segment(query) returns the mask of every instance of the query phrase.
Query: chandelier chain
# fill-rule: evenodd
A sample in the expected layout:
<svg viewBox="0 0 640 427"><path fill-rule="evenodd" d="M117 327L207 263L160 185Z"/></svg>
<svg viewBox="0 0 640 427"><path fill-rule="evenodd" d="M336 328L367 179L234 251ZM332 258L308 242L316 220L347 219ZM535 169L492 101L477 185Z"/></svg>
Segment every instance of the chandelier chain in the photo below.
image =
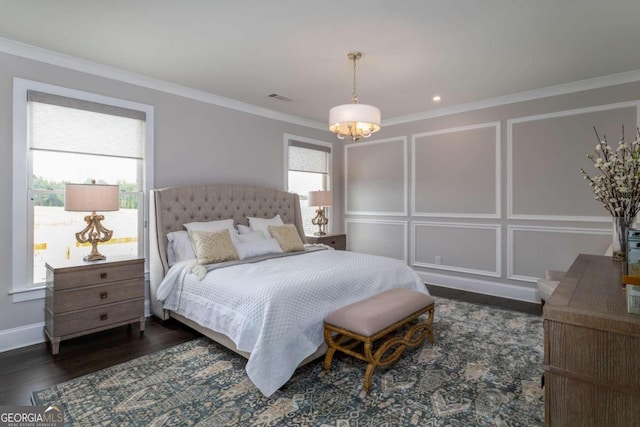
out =
<svg viewBox="0 0 640 427"><path fill-rule="evenodd" d="M353 85L352 98L351 102L354 103L358 103L358 101L356 89L356 66L357 56L353 54Z"/></svg>

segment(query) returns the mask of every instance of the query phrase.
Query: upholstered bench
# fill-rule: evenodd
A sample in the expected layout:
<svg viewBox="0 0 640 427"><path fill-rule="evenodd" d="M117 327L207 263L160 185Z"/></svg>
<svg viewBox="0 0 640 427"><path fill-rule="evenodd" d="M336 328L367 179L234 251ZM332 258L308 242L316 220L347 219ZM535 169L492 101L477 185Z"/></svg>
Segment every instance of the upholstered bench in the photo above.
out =
<svg viewBox="0 0 640 427"><path fill-rule="evenodd" d="M329 372L334 352L338 350L368 363L364 381L364 390L369 392L374 369L378 366L387 366L399 359L406 347L415 347L423 343L426 337L433 343L434 339L432 327L434 312L434 298L417 291L406 289L393 289L341 308L328 315L324 322L324 335L328 348L324 363L324 370ZM411 322L415 323L402 335L391 334ZM373 352L374 341L386 338L377 350ZM424 313L429 313L425 322L415 321ZM356 351L357 346L363 344L362 351ZM388 356L384 357L386 353L396 347Z"/></svg>

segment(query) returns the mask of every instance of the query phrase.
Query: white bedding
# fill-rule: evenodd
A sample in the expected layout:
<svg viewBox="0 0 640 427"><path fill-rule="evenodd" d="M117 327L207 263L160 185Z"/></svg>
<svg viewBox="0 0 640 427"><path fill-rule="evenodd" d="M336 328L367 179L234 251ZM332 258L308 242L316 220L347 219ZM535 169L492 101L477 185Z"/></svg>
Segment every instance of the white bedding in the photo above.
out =
<svg viewBox="0 0 640 427"><path fill-rule="evenodd" d="M171 268L159 289L159 299L164 300L164 308L180 314L203 326L226 335L233 340L239 350L251 353L246 368L248 376L265 396L270 396L290 379L299 363L314 352L323 342L323 318L337 308L363 299L390 288L408 288L428 293L425 286L414 271L401 261L389 258L343 251L323 250L298 255L230 266L209 271L202 281L189 271L188 263L178 263Z"/></svg>

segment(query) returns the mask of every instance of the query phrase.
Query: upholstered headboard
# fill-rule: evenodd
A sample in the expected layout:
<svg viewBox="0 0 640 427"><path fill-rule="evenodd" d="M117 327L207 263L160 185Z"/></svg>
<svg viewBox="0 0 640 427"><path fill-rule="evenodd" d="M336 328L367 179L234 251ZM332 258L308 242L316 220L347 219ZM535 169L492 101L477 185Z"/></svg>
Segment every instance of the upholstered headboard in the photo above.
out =
<svg viewBox="0 0 640 427"><path fill-rule="evenodd" d="M284 222L294 224L304 242L306 242L303 229L298 195L273 188L247 185L223 184L206 184L164 188L153 190L150 196L150 276L151 303L153 313L164 319L165 315L161 305L155 298L157 288L168 270L167 253L167 232L184 230L183 223L210 221L233 218L235 225L241 224L248 225L247 217L255 217L270 218L279 214Z"/></svg>

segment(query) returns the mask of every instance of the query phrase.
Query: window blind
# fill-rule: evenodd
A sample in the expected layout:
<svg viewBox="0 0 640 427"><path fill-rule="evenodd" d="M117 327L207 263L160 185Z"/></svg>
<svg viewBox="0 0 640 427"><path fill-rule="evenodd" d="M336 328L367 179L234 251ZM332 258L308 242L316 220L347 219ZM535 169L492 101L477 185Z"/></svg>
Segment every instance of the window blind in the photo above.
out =
<svg viewBox="0 0 640 427"><path fill-rule="evenodd" d="M289 143L289 170L294 171L329 174L329 155L332 150L328 147L291 140Z"/></svg>
<svg viewBox="0 0 640 427"><path fill-rule="evenodd" d="M28 103L29 149L78 153L138 159L142 159L144 154L144 129L146 116L144 112L113 106L34 91L28 91L27 96Z"/></svg>

